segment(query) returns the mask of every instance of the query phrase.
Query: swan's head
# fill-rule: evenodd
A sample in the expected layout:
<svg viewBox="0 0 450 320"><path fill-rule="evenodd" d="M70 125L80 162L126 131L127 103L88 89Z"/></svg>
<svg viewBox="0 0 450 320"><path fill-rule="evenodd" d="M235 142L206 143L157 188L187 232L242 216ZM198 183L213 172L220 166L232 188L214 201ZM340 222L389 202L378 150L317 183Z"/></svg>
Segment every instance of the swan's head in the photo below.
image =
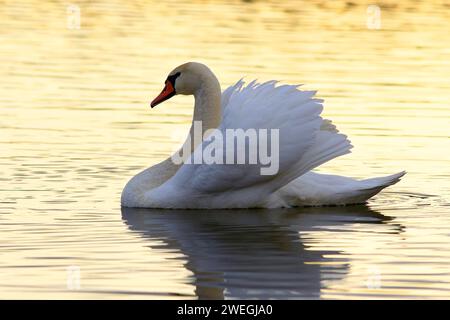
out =
<svg viewBox="0 0 450 320"><path fill-rule="evenodd" d="M211 77L217 81L214 75L206 65L195 62L189 62L179 66L170 72L165 82L165 85L162 91L151 103L152 108L177 94L190 95L194 94L202 87L204 83L212 80Z"/></svg>

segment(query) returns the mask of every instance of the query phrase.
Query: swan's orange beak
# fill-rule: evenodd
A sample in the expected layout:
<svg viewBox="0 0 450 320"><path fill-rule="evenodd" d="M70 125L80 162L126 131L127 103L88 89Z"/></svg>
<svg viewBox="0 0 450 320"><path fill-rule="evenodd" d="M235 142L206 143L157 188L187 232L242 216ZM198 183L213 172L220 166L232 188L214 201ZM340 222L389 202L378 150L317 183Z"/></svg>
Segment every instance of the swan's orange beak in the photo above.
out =
<svg viewBox="0 0 450 320"><path fill-rule="evenodd" d="M175 95L175 90L171 82L170 81L166 81L165 84L165 86L161 93L151 102L151 108L152 108Z"/></svg>

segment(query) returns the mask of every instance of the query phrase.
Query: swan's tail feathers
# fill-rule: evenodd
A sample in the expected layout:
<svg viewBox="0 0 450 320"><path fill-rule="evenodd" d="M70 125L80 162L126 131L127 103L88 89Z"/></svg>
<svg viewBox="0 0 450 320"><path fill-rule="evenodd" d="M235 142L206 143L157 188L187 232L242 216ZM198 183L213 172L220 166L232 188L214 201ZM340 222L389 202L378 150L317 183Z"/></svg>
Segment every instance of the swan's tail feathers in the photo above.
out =
<svg viewBox="0 0 450 320"><path fill-rule="evenodd" d="M372 178L359 181L355 184L353 189L351 188L340 193L341 204L355 204L364 203L372 197L377 194L385 188L394 184L395 184L401 180L399 179L407 173L404 171L398 173L384 177Z"/></svg>
<svg viewBox="0 0 450 320"><path fill-rule="evenodd" d="M287 207L302 206L342 205L358 204L362 204L385 188L398 182L402 176L406 174L404 171L399 173L388 176L362 180L358 180L341 176L309 172L296 179L286 186L282 188L274 194L268 203L268 207L283 206Z"/></svg>
<svg viewBox="0 0 450 320"><path fill-rule="evenodd" d="M373 178L362 180L360 182L359 190L363 191L364 190L379 190L378 192L387 187L397 183L406 173L406 171L403 171L389 176Z"/></svg>

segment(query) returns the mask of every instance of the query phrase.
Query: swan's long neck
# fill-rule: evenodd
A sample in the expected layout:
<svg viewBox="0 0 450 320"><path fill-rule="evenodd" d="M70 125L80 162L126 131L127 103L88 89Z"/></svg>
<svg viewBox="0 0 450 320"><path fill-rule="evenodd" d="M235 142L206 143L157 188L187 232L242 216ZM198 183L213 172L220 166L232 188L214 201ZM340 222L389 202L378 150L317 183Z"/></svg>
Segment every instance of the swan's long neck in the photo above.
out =
<svg viewBox="0 0 450 320"><path fill-rule="evenodd" d="M194 109L193 118L189 134L183 146L190 143L192 152L199 142L197 138L194 142L194 122L201 122L202 136L203 136L206 130L216 128L220 125L221 117L221 90L220 85L216 77L211 73L204 76L198 89L194 93L195 102Z"/></svg>
<svg viewBox="0 0 450 320"><path fill-rule="evenodd" d="M187 159L201 141L201 140L206 130L216 128L220 125L221 119L221 90L219 82L213 73L210 71L201 77L201 81L197 89L194 93L195 100L193 118L189 134L184 143L177 153L178 155L182 155L182 159ZM153 171L159 177L153 180L156 186L161 184L170 178L176 173L180 166L180 164L175 164L171 156L164 161L149 169ZM199 140L195 136L195 122L201 121L201 136Z"/></svg>

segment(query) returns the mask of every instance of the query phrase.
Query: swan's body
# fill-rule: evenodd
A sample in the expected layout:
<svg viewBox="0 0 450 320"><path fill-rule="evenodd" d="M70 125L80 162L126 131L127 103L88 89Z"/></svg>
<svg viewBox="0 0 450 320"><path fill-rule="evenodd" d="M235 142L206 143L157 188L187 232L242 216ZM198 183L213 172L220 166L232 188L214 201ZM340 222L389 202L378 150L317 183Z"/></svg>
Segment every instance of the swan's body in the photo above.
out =
<svg viewBox="0 0 450 320"><path fill-rule="evenodd" d="M269 208L314 205L338 205L362 203L386 187L399 181L404 172L385 177L362 180L311 172L311 170L332 159L350 152L352 146L346 136L339 133L334 125L320 117L323 101L313 98L315 92L297 90L297 86L286 85L276 87L274 81L261 84L251 83L246 86L240 81L221 93L219 82L212 72L204 65L192 62L180 66L171 72L167 80L165 89L153 102L152 107L176 94L192 94L195 98L195 105L193 121L202 121L203 133L207 130L216 128L224 133L226 129L279 129L279 171L273 175L260 175L261 165L239 164L187 164L177 165L170 158L138 174L129 181L122 193L122 205L129 207L170 208L245 208L258 207ZM196 143L188 138L183 147L189 146L195 151L188 156L192 157L206 146L206 142ZM190 133L194 134L192 125Z"/></svg>

